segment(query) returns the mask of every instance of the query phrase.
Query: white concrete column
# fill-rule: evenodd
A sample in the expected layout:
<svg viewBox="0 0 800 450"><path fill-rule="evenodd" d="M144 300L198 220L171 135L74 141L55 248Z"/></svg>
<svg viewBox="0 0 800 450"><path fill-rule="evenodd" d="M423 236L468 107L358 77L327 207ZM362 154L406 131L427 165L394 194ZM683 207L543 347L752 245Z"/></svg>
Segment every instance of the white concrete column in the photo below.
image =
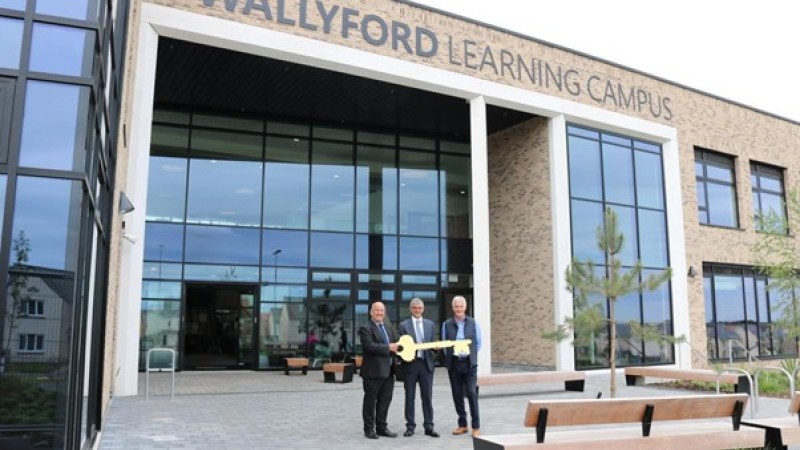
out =
<svg viewBox="0 0 800 450"><path fill-rule="evenodd" d="M135 207L133 211L123 216L126 234L136 238L134 243L124 239L121 244L118 299L117 334L114 391L114 396L126 396L137 395L141 305L142 263L143 259L145 222L152 114L158 41L159 37L150 24L143 21L139 28L138 44L136 56L136 72L134 78L134 93L130 122L126 128L131 131L129 142L127 168L127 180L120 190L125 192Z"/></svg>
<svg viewBox="0 0 800 450"><path fill-rule="evenodd" d="M549 158L551 162L550 182L551 192L551 200L554 266L554 290L553 294L554 304L554 327L564 322L565 317L573 317L573 301L572 294L566 289L565 270L571 262L571 241L569 183L567 145L566 120L565 115L557 115L550 119L548 128L549 150ZM555 348L555 360L556 370L574 370L575 366L573 343L571 339L557 344Z"/></svg>
<svg viewBox="0 0 800 450"><path fill-rule="evenodd" d="M490 246L488 174L488 155L486 102L483 95L470 99L471 161L473 248L474 310L472 314L481 326L482 336L482 347L479 354L479 373L486 374L491 373L491 326Z"/></svg>

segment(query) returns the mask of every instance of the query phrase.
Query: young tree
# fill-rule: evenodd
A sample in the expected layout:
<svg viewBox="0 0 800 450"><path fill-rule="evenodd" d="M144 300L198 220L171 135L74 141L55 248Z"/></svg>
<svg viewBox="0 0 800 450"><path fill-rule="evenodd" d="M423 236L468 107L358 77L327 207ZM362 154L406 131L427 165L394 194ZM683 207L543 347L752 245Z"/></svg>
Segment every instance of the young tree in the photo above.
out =
<svg viewBox="0 0 800 450"><path fill-rule="evenodd" d="M783 330L786 338L796 343L800 337L800 301L797 297L800 293L800 251L794 237L789 232L797 233L800 228L800 194L794 189L788 193L786 207L789 217L773 209L755 216L755 225L759 233L759 239L750 247L759 272L768 278L767 287L771 294L770 298L773 315L772 324L773 330ZM800 352L800 348L796 345L796 350Z"/></svg>
<svg viewBox="0 0 800 450"><path fill-rule="evenodd" d="M39 291L37 287L33 286L29 286L29 278L27 274L28 267L26 264L29 259L30 247L30 241L26 236L24 230L20 230L18 237L13 242L13 249L15 256L15 260L14 264L10 269L9 278L9 298L10 302L6 305L5 316L7 331L7 337L3 346L2 352L6 359L5 362L7 365L10 354L10 349L13 331L18 325L18 320L23 317L25 312L23 308L27 302L33 299L35 294Z"/></svg>
<svg viewBox="0 0 800 450"><path fill-rule="evenodd" d="M574 295L574 313L572 318L565 318L565 322L554 331L544 334L545 338L561 341L573 335L575 344L587 344L606 329L609 333L608 347L608 361L610 369L610 385L609 394L613 399L616 395L616 358L618 342L615 308L617 299L632 293L654 290L671 277L672 272L669 268L658 273L652 274L642 280L643 264L637 260L630 269L623 270L621 261L618 256L624 246L624 236L618 229L617 214L608 206L604 214L604 225L597 227L597 244L604 255L603 265L599 266L590 259L583 261L574 259L565 274L567 289ZM593 299L607 299L608 315L604 314L601 303L590 301Z"/></svg>

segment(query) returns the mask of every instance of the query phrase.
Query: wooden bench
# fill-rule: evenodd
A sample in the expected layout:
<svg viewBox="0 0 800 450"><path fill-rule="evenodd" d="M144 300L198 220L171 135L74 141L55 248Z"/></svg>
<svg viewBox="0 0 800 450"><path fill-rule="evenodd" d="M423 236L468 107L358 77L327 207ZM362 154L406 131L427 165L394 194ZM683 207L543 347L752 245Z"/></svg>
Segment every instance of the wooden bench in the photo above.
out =
<svg viewBox="0 0 800 450"><path fill-rule="evenodd" d="M323 366L324 382L336 382L336 374L341 372L341 383L349 383L353 381L353 377L355 370L354 364L350 363L325 363Z"/></svg>
<svg viewBox="0 0 800 450"><path fill-rule="evenodd" d="M525 384L532 383L559 382L564 382L565 390L583 392L585 383L585 372L581 371L539 371L535 372L525 372L499 373L484 375L478 375L477 383L479 387L491 385L521 383Z"/></svg>
<svg viewBox="0 0 800 450"><path fill-rule="evenodd" d="M763 429L766 433L764 447L770 449L775 450L786 449L789 444L796 444L800 443L800 390L794 393L790 403L789 412L792 416L762 419L743 420L742 425Z"/></svg>
<svg viewBox="0 0 800 450"><path fill-rule="evenodd" d="M655 378L681 380L705 382L709 382L714 383L717 379L717 374L714 370L691 369L680 369L657 367L625 367L626 384L629 386L640 385L644 385L647 377ZM735 392L740 393L751 393L751 388L747 376L728 373L719 374L719 382L733 384Z"/></svg>
<svg viewBox="0 0 800 450"><path fill-rule="evenodd" d="M307 375L309 364L309 359L300 357L285 357L285 375L289 375L290 370L301 370L303 375Z"/></svg>
<svg viewBox="0 0 800 450"><path fill-rule="evenodd" d="M360 373L361 366L363 361L363 356L359 356L357 355L352 357L353 363L354 364L356 373Z"/></svg>
<svg viewBox="0 0 800 450"><path fill-rule="evenodd" d="M764 440L764 431L753 428L740 427L741 417L748 399L747 393L732 394L637 398L548 400L528 401L524 426L536 428L536 433L491 436L486 435L473 438L474 450L521 449L639 450L644 449L736 449L762 447ZM728 420L704 421L699 419L728 418ZM555 430L551 428L563 426L582 426ZM623 426L618 424L639 424ZM597 425L590 428L584 425Z"/></svg>

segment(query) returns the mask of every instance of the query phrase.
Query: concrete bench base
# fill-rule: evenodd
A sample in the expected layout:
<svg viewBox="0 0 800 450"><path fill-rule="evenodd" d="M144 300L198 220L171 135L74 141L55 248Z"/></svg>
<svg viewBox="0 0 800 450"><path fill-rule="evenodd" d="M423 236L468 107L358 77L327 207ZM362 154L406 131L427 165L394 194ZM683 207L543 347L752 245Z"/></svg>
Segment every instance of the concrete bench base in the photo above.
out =
<svg viewBox="0 0 800 450"><path fill-rule="evenodd" d="M302 371L302 375L307 375L309 364L309 358L286 357L285 360L285 375L288 376L290 371Z"/></svg>
<svg viewBox="0 0 800 450"><path fill-rule="evenodd" d="M324 382L336 382L336 373L342 373L340 383L348 383L352 382L355 369L354 363L327 363L323 365Z"/></svg>

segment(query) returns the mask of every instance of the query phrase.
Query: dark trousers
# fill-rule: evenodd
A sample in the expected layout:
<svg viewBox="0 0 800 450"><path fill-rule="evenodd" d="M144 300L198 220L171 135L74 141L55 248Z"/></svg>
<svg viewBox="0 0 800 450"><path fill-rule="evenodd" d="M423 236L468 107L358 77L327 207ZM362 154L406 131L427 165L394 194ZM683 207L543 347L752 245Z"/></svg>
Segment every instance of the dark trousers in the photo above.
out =
<svg viewBox="0 0 800 450"><path fill-rule="evenodd" d="M468 401L471 415L471 427L474 429L480 429L480 419L478 402L477 381L477 366L471 366L468 359L461 360L454 359L448 373L450 381L453 400L458 417L458 427L467 427L467 414L465 408L464 399L465 395Z"/></svg>
<svg viewBox="0 0 800 450"><path fill-rule="evenodd" d="M432 394L433 378L433 373L428 370L428 367L424 359L417 358L405 365L404 388L405 386L405 408L406 428L410 430L414 430L416 426L415 419L415 408L416 386L419 382L424 422L423 425L425 430L433 430L434 425L433 420Z"/></svg>
<svg viewBox="0 0 800 450"><path fill-rule="evenodd" d="M387 429L387 420L388 410L393 396L394 384L394 378L392 374L387 378L363 378L363 385L364 393L362 411L365 432L370 432L374 430L380 431Z"/></svg>

